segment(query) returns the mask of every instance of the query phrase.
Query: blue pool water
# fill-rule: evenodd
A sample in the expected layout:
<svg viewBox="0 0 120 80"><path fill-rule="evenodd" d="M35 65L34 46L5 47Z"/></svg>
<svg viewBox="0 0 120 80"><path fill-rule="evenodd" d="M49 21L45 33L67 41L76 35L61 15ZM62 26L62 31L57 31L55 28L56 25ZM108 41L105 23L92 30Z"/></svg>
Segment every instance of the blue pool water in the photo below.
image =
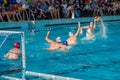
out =
<svg viewBox="0 0 120 80"><path fill-rule="evenodd" d="M68 77L76 78L86 80L120 80L120 57L120 46L119 48L120 40L119 36L120 34L120 26L119 28L120 22L118 21L114 22L104 22L104 23L106 27L106 33L107 37L106 38L102 38L100 23L97 23L97 28L95 31L95 39L93 40L83 40L81 39L85 37L85 31L83 31L84 34L78 36L78 44L74 46L67 52L62 52L58 51L50 52L44 49L49 47L49 45L45 40L46 33L50 30L51 32L49 38L55 40L56 37L59 36L63 39L61 40L66 40L68 37L68 33L69 31L73 31L75 33L77 29L77 24L69 25L61 25L54 27L56 26L49 26L43 30L38 31L34 32L25 32L25 39L26 55L27 57L26 62L27 70L30 71L45 73L51 74ZM13 65L16 65L18 67L17 63L21 63L22 62L7 61L5 62L13 63L11 68L12 68L16 67ZM85 24L81 24L81 26L90 25L87 23ZM2 63L0 64L1 66L2 64ZM5 68L3 67L2 67L3 69ZM9 39L8 42L10 41ZM6 66L8 65L3 65Z"/></svg>

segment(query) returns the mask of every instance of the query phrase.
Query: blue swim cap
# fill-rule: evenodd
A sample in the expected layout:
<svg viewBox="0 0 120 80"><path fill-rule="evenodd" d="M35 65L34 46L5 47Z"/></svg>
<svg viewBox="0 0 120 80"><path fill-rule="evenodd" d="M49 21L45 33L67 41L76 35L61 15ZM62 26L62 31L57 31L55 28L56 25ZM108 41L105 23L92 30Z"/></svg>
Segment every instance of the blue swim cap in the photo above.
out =
<svg viewBox="0 0 120 80"><path fill-rule="evenodd" d="M67 41L63 41L62 44L68 46L68 45Z"/></svg>

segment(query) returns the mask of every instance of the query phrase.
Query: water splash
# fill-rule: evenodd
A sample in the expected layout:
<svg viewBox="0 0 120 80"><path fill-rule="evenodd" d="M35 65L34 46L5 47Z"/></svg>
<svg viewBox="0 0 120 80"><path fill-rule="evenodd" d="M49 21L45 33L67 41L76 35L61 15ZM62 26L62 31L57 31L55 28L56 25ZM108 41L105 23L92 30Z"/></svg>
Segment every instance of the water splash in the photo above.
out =
<svg viewBox="0 0 120 80"><path fill-rule="evenodd" d="M106 25L105 27L103 20L102 19L102 17L100 21L101 25L100 30L102 38L107 38L106 31Z"/></svg>
<svg viewBox="0 0 120 80"><path fill-rule="evenodd" d="M33 34L36 30L36 25L35 21L29 21L28 24L28 31L32 32Z"/></svg>

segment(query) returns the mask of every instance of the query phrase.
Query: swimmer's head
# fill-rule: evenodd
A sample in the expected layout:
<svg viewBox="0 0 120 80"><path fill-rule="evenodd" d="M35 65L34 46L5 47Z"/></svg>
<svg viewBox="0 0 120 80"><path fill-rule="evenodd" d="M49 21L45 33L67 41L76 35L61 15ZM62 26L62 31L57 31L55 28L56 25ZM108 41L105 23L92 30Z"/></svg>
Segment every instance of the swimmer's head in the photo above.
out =
<svg viewBox="0 0 120 80"><path fill-rule="evenodd" d="M15 42L14 45L15 48L20 48L20 43L19 42Z"/></svg>
<svg viewBox="0 0 120 80"><path fill-rule="evenodd" d="M61 42L61 38L59 37L58 37L55 39L57 40L55 41L60 43Z"/></svg>
<svg viewBox="0 0 120 80"><path fill-rule="evenodd" d="M72 37L74 34L71 32L69 32L69 37Z"/></svg>
<svg viewBox="0 0 120 80"><path fill-rule="evenodd" d="M62 44L68 46L68 45L67 41L63 41Z"/></svg>
<svg viewBox="0 0 120 80"><path fill-rule="evenodd" d="M90 27L93 27L93 24L95 23L91 22L90 23Z"/></svg>

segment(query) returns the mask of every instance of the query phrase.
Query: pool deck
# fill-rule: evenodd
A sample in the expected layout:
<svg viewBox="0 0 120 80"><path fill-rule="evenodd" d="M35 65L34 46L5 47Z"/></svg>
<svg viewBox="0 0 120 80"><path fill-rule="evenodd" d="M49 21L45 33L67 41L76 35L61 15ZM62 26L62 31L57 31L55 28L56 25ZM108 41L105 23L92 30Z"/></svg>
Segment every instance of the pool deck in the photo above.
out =
<svg viewBox="0 0 120 80"><path fill-rule="evenodd" d="M34 25L36 29L39 30L42 28L46 27L59 25L70 24L77 24L77 22L86 23L91 22L89 21L93 21L93 17L86 17L84 18L78 18L70 19L72 18L66 19L62 19L48 20L43 20L35 21L35 24L34 23L34 21L30 21L18 22L1 22L0 25L0 30L6 30L15 29L23 31L29 30L28 29L30 25ZM116 15L118 16L105 16L101 17L103 21L107 22L114 21L120 21L120 16Z"/></svg>

